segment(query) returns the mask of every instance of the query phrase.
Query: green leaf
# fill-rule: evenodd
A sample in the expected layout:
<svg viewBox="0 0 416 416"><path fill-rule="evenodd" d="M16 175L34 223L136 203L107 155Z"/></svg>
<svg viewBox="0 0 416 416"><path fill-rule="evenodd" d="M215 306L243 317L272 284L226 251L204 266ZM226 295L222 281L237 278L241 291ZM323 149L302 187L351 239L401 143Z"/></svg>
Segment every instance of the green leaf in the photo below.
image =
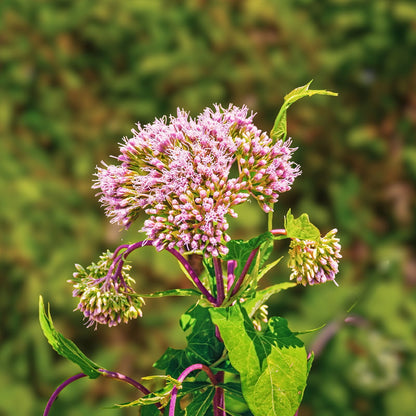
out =
<svg viewBox="0 0 416 416"><path fill-rule="evenodd" d="M255 313L271 296L289 288L297 286L297 284L293 282L284 282L269 287L256 292L255 296L246 300L246 301L240 305L245 309L250 319Z"/></svg>
<svg viewBox="0 0 416 416"><path fill-rule="evenodd" d="M289 93L284 97L284 103L281 108L275 120L274 125L271 131L270 135L272 139L277 140L281 139L285 140L287 133L287 111L290 106L295 102L302 98L307 96L320 95L324 95L337 96L338 94L330 91L324 90L310 90L309 87L312 82L312 81L303 86L296 88Z"/></svg>
<svg viewBox="0 0 416 416"><path fill-rule="evenodd" d="M224 260L237 260L237 266L234 274L238 277L241 273L248 258L253 250L263 245L262 250L264 252L261 257L261 261L260 266L266 261L270 254L273 243L273 235L269 232L265 232L256 237L249 240L232 240L227 243L227 248L230 250L224 258ZM251 267L250 266L249 273L254 266L254 261Z"/></svg>
<svg viewBox="0 0 416 416"><path fill-rule="evenodd" d="M139 294L137 295L141 297L152 298L157 298L171 296L201 296L201 294L199 291L192 289L170 289L172 290L160 291L148 294Z"/></svg>
<svg viewBox="0 0 416 416"><path fill-rule="evenodd" d="M143 416L160 416L161 414L160 410L155 406L145 406L140 409L140 415Z"/></svg>
<svg viewBox="0 0 416 416"><path fill-rule="evenodd" d="M212 385L211 387L207 389L201 393L197 394L190 404L185 408L185 416L199 416L212 415L213 398L215 393L215 389Z"/></svg>
<svg viewBox="0 0 416 416"><path fill-rule="evenodd" d="M98 370L102 367L95 363L87 357L81 351L72 341L67 339L61 334L55 330L49 309L48 307L48 313L46 313L42 296L39 296L39 319L42 330L49 343L58 354L68 359L76 364L81 368L82 372L89 376L92 379L99 377L101 374Z"/></svg>
<svg viewBox="0 0 416 416"><path fill-rule="evenodd" d="M169 348L153 366L159 369L166 370L166 373L177 378L184 369L193 364L199 363L209 365L219 359L223 353L224 347L215 335L215 327L212 322L208 309L197 304L191 307L181 318L180 323L182 330L186 333L187 343L187 347L183 350Z"/></svg>
<svg viewBox="0 0 416 416"><path fill-rule="evenodd" d="M320 238L320 233L319 229L310 222L309 217L306 213L295 219L290 209L286 215L285 220L285 228L287 232L287 236L290 238L295 238L303 240L307 240L318 241Z"/></svg>
<svg viewBox="0 0 416 416"><path fill-rule="evenodd" d="M212 308L210 311L214 324L218 325L222 337L229 353L230 361L240 374L243 395L250 409L254 416L293 416L298 408L301 401L306 384L307 372L307 364L306 351L301 341L287 328L287 321L282 318L270 318L267 330L263 333L256 331L245 310L238 304L228 308Z"/></svg>
<svg viewBox="0 0 416 416"><path fill-rule="evenodd" d="M243 402L246 403L241 389L241 385L240 383L232 382L229 382L219 385L233 398Z"/></svg>

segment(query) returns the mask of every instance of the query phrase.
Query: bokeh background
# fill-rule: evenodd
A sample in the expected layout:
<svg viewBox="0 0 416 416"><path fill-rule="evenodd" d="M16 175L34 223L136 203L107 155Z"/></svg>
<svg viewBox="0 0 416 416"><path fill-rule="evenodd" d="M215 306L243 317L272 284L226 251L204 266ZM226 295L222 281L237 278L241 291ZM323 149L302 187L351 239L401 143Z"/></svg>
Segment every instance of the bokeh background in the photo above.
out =
<svg viewBox="0 0 416 416"><path fill-rule="evenodd" d="M344 247L338 288L334 285L298 289L271 300L270 312L287 317L293 331L328 326L303 338L317 353L300 416L414 415L416 407L416 255L415 251L416 113L416 7L413 0L238 0L130 1L106 0L1 0L0 5L0 270L0 415L39 415L55 386L79 370L55 354L42 336L36 316L39 293L50 303L56 326L103 366L139 378L152 372L151 366L168 345L180 347L185 341L176 324L187 303L186 299L149 300L142 319L114 329L85 329L80 313L71 313L76 304L66 280L72 276L74 262L87 265L107 248L114 249L119 243L141 239L136 226L127 233L109 225L91 187L95 165L117 154L117 145L138 120L143 124L183 107L193 115L215 102L248 106L257 113L256 124L268 132L286 93L314 78L313 88L339 91L339 97L307 97L289 109L289 134L299 148L295 156L304 173L277 205L276 226L282 226L282 216L290 206L296 216L306 211L324 233L337 226ZM53 409L55 415L135 415L137 410L106 410L102 408L136 397L128 386L105 380L81 380L63 393ZM138 292L189 285L172 259L148 247L133 256ZM233 224L232 233L235 238L248 238L265 229L266 219L254 203L241 210L239 222ZM284 262L268 278L271 283L289 279Z"/></svg>

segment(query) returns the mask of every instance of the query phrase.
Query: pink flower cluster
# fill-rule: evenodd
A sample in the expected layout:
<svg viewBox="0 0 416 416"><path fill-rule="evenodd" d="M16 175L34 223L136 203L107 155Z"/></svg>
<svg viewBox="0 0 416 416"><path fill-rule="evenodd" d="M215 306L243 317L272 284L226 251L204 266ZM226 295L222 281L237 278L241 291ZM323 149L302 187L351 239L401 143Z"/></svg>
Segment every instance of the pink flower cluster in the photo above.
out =
<svg viewBox="0 0 416 416"><path fill-rule="evenodd" d="M133 138L125 139L118 159L122 164L99 167L93 188L100 189L100 201L112 221L128 227L137 217L141 209L149 215L141 230L152 240L157 249L175 248L181 251L204 251L206 255L216 257L227 253L226 243L230 238L227 234L228 224L226 216L237 216L233 207L246 201L250 197L257 200L263 210L269 212L281 193L289 190L294 180L300 173L300 168L290 159L295 149L290 148L291 141L274 141L253 124L253 114L248 114L247 106L240 108L230 105L227 109L215 104L214 109L207 108L194 120L186 112L178 110L176 117L164 118L142 127L138 123L137 130L133 128Z"/></svg>

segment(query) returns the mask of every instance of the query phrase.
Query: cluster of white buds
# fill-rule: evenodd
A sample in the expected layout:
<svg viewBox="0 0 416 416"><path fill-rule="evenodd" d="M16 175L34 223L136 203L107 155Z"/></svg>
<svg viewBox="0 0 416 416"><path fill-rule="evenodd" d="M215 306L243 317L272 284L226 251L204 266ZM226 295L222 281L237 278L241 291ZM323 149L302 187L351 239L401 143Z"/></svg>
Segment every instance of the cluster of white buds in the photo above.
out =
<svg viewBox="0 0 416 416"><path fill-rule="evenodd" d="M300 283L305 286L308 284L312 285L317 284L324 283L328 281L335 281L335 276L338 272L338 259L342 257L340 253L341 247L339 243L339 238L335 237L337 230L333 229L324 236L316 241L293 238L290 245L289 254L289 266L292 270L290 279Z"/></svg>

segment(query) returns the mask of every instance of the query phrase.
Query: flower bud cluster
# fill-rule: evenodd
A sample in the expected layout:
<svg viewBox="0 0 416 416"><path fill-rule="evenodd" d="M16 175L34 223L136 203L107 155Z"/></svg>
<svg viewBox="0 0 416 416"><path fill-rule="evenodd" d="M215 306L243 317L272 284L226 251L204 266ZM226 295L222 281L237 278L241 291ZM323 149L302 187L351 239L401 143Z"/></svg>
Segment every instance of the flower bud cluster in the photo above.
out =
<svg viewBox="0 0 416 416"><path fill-rule="evenodd" d="M105 166L97 170L97 180L92 187L100 190L100 200L111 220L127 227L135 220L142 209L149 216L141 230L152 240L157 249L174 248L182 251L204 251L206 255L216 257L227 253L226 243L230 238L227 234L228 224L226 215L237 216L233 208L251 197L257 201L265 212L269 212L281 193L289 190L294 180L300 173L299 167L290 160L295 149L290 148L291 141L274 141L253 124L253 114L248 114L247 106L240 108L230 105L227 109L217 105L212 109L208 108L194 120L184 111L178 110L176 117L171 116L169 122L164 118L133 130L133 137L125 140L118 158L122 166Z"/></svg>
<svg viewBox="0 0 416 416"><path fill-rule="evenodd" d="M342 257L340 253L341 247L339 243L339 239L335 237L337 230L333 229L317 241L307 240L302 240L295 238L291 241L289 252L290 257L289 262L289 267L293 270L289 279L295 280L305 286L308 284L312 285L317 284L324 283L328 281L335 281L335 276L338 272L338 259Z"/></svg>
<svg viewBox="0 0 416 416"><path fill-rule="evenodd" d="M134 319L142 315L141 307L145 301L135 293L131 286L135 282L127 273L132 266L123 264L120 272L113 275L108 271L113 265L113 254L108 251L102 255L97 263L93 263L85 269L77 263L76 267L77 271L73 275L73 279L68 281L74 286L73 296L79 298L79 302L76 310L80 310L84 315L87 320L87 327L99 324L104 324L110 326L115 326L122 322L127 323L130 319Z"/></svg>

